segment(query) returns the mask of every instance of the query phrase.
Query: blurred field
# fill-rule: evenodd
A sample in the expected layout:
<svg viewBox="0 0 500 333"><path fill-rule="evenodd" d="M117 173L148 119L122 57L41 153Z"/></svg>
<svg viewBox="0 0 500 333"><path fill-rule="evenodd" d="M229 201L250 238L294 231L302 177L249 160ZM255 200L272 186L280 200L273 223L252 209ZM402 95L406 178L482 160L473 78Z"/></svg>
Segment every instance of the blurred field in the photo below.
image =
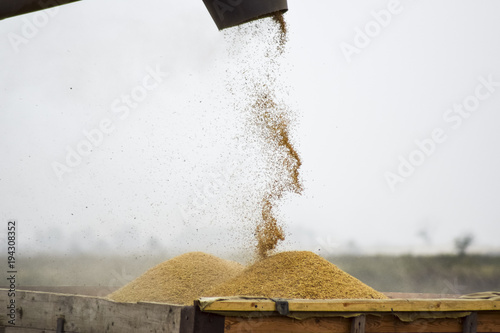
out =
<svg viewBox="0 0 500 333"><path fill-rule="evenodd" d="M474 255L400 256L383 256L331 256L325 258L345 271L377 290L385 292L404 292L446 294L463 294L472 292L493 290L500 291L500 256ZM21 258L18 262L18 290L31 286L86 286L99 287L110 292L134 279L153 266L173 257L166 255L126 257L115 256L105 257L94 255L66 256L34 256Z"/></svg>
<svg viewBox="0 0 500 333"><path fill-rule="evenodd" d="M326 258L341 268L379 291L448 294L461 294L479 291L500 290L500 256L476 255L452 255L418 256L405 255L403 256L369 256L355 257L347 256Z"/></svg>

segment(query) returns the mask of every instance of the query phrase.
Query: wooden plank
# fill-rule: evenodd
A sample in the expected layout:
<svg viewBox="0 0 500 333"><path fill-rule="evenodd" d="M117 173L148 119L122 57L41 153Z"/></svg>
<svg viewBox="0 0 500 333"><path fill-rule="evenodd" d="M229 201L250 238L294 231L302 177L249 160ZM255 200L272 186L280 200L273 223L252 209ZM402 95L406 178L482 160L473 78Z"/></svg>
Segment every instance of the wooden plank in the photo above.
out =
<svg viewBox="0 0 500 333"><path fill-rule="evenodd" d="M183 306L155 303L116 303L106 299L87 296L76 296L38 292L32 292L16 291L17 314L16 323L17 327L35 328L50 331L55 331L57 327L57 318L65 316L64 332L103 332L116 333L134 332L138 333L145 332L179 332L182 324L181 313ZM0 303L5 305L7 292L0 290ZM5 321L0 323L0 326L8 326ZM22 307L22 315L20 310Z"/></svg>
<svg viewBox="0 0 500 333"><path fill-rule="evenodd" d="M204 333L208 332L213 333L224 333L225 317L220 315L203 312L200 310L198 306L193 307L194 309L194 325L192 333Z"/></svg>
<svg viewBox="0 0 500 333"><path fill-rule="evenodd" d="M288 302L290 312L298 311L299 312L320 312L324 311L333 312L400 312L413 311L424 312L468 311L479 311L500 310L500 301L460 299L439 299L435 300L423 299L398 299L376 300L306 300L290 299ZM251 299L232 299L217 301L205 307L204 311L246 311L250 312L275 311L275 303L269 300Z"/></svg>
<svg viewBox="0 0 500 333"><path fill-rule="evenodd" d="M322 318L311 318L302 320L298 320L287 317L259 317L261 316L252 318L230 317L225 318L225 332L229 333L233 332L264 333L330 333L334 332L343 333L350 333L350 319L338 317Z"/></svg>
<svg viewBox="0 0 500 333"><path fill-rule="evenodd" d="M252 318L226 317L225 324L226 328L225 332L254 332L258 333L303 332L315 333L338 332L350 332L350 324L352 319L339 317L325 318L312 318L300 321L285 317L273 317L256 317ZM365 333L399 333L418 332L457 333L462 332L462 327L463 318L433 318L417 319L411 322L404 322L400 320L395 316L391 314L387 314L380 316L366 315ZM477 332L500 332L500 312L487 312L485 313L478 313L478 327Z"/></svg>
<svg viewBox="0 0 500 333"><path fill-rule="evenodd" d="M381 333L386 332L397 333L420 332L452 333L457 333L462 332L461 318L451 319L453 318L433 318L417 319L411 322L403 322L393 315L387 314L380 317L369 315L367 317L365 328L365 333Z"/></svg>
<svg viewBox="0 0 500 333"><path fill-rule="evenodd" d="M392 292L384 292L383 294L390 298L391 299L441 299L445 298L448 299L456 299L463 295L459 294L450 294L422 293L414 293Z"/></svg>
<svg viewBox="0 0 500 333"><path fill-rule="evenodd" d="M297 301L289 301L289 305L290 311L317 311L360 312L403 312L408 311L415 312L425 312L465 311L500 310L500 301L445 299L434 300L420 299L411 300L389 299L387 300L349 300L311 301L307 300Z"/></svg>
<svg viewBox="0 0 500 333"><path fill-rule="evenodd" d="M490 311L492 312L479 312L478 315L478 322L477 331L480 332L500 332L500 312L496 311L497 312Z"/></svg>
<svg viewBox="0 0 500 333"><path fill-rule="evenodd" d="M91 296L104 297L117 290L118 287L90 286L23 286L18 288L18 290L23 291L34 291L54 293L58 293L76 295L84 295Z"/></svg>
<svg viewBox="0 0 500 333"><path fill-rule="evenodd" d="M463 328L462 332L465 333L477 333L477 312L472 312L470 315L466 316L463 320Z"/></svg>
<svg viewBox="0 0 500 333"><path fill-rule="evenodd" d="M401 332L435 332L439 333L458 332L462 332L464 318L434 318L418 319L411 322L403 322L393 315L386 314L381 317L375 316L367 316L366 326L365 329L367 333L373 333L392 332L396 333ZM500 332L500 312L479 312L477 316L477 332Z"/></svg>
<svg viewBox="0 0 500 333"><path fill-rule="evenodd" d="M287 332L294 333L322 333L343 332L348 333L352 332L352 328L351 323L354 318L331 317L313 318L302 320L296 320L292 318L271 316L273 317L266 317L245 318L237 317L226 317L225 326L225 333L237 332L274 333L283 333ZM453 333L457 333L462 332L462 325L460 319L441 318L439 319L418 319L412 322L403 322L393 315L388 314L381 317L368 315L365 322L365 333L382 333L386 332L397 333L420 332Z"/></svg>
<svg viewBox="0 0 500 333"><path fill-rule="evenodd" d="M352 319L344 318L313 318L300 321L285 317L258 317L252 318L226 317L225 324L226 328L225 332L255 332L259 333L268 332L308 332L313 333L336 332L350 332L350 323ZM380 317L368 315L366 318L365 333L379 333L388 332L401 333L416 332L457 333L462 332L462 318L434 318L418 319L411 322L403 322L393 315L387 314ZM477 332L500 332L500 314L495 312L478 314L478 327Z"/></svg>
<svg viewBox="0 0 500 333"><path fill-rule="evenodd" d="M353 318L352 317L351 324L351 328L350 332L353 333L365 333L366 315L360 315Z"/></svg>
<svg viewBox="0 0 500 333"><path fill-rule="evenodd" d="M1 331L1 329L0 328L0 333L56 333L56 331L54 330L47 330L35 329L23 327L5 327L5 331Z"/></svg>
<svg viewBox="0 0 500 333"><path fill-rule="evenodd" d="M195 313L195 307L185 307L181 309L181 325L179 330L178 333L193 333L196 318Z"/></svg>
<svg viewBox="0 0 500 333"><path fill-rule="evenodd" d="M58 319L57 317L57 322L56 333L63 333L64 331L64 327L65 321L64 317L59 317Z"/></svg>
<svg viewBox="0 0 500 333"><path fill-rule="evenodd" d="M232 311L255 312L272 312L276 311L276 303L268 299L249 300L245 299L236 299L232 300L228 300L218 301L212 303L202 310L206 312L215 311Z"/></svg>
<svg viewBox="0 0 500 333"><path fill-rule="evenodd" d="M181 312L182 324L179 333L203 333L207 332L216 333L224 333L224 329L225 317L220 315L210 313L201 311L198 306L192 306L190 307L184 307Z"/></svg>

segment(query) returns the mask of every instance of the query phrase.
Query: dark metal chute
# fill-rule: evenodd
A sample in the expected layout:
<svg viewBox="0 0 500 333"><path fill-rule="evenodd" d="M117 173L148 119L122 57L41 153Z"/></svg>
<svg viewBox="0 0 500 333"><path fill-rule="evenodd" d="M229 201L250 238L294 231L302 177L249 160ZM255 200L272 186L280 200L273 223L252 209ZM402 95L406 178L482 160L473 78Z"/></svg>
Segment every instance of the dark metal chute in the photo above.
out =
<svg viewBox="0 0 500 333"><path fill-rule="evenodd" d="M29 13L73 2L81 0L0 0L0 20L2 19L9 18L15 16Z"/></svg>

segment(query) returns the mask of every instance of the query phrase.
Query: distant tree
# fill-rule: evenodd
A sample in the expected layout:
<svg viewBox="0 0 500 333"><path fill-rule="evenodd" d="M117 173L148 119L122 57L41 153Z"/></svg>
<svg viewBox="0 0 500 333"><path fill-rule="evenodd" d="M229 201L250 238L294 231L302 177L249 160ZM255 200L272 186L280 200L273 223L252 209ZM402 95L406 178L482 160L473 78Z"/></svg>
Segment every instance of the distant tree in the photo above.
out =
<svg viewBox="0 0 500 333"><path fill-rule="evenodd" d="M466 252L469 246L472 244L474 237L472 234L468 234L455 238L454 242L455 244L455 248L457 252L458 255L461 256L465 255Z"/></svg>

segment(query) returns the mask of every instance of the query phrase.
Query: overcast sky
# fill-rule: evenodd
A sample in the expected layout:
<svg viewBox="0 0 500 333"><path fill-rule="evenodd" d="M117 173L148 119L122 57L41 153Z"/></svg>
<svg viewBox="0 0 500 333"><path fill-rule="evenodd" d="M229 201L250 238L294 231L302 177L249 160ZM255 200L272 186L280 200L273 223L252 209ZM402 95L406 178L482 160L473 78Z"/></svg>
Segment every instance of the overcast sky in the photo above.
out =
<svg viewBox="0 0 500 333"><path fill-rule="evenodd" d="M252 226L243 217L246 208L240 204L255 184L248 170L255 166L241 137L241 118L225 85L235 79L227 69L236 62L229 41L234 30L218 31L202 1L172 1L86 0L54 9L0 21L0 218L6 229L9 218L18 221L19 252L95 252L146 253L159 246L177 251L198 250L217 254L247 248ZM288 102L298 118L292 135L303 161L302 174L305 190L302 196L290 195L282 202L280 214L289 235L282 249L309 249L320 253L371 252L426 253L454 251L454 239L471 233L475 238L470 250L499 253L500 215L500 82L499 3L495 1L307 1L289 0L285 17L289 27L289 44L281 65L281 78L290 92ZM257 65L263 59L240 46Z"/></svg>

